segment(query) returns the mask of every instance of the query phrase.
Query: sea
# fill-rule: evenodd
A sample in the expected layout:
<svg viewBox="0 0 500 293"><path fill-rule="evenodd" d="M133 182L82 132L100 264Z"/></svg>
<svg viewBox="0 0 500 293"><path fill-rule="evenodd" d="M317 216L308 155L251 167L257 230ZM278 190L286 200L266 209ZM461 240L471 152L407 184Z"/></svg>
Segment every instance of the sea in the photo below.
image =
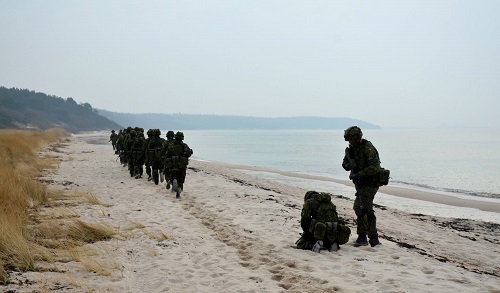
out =
<svg viewBox="0 0 500 293"><path fill-rule="evenodd" d="M382 167L391 170L390 185L400 187L438 193L461 198L500 203L500 129L482 128L468 128L464 129L363 129L364 138L372 142L379 152ZM184 130L185 142L194 150L193 159L261 167L344 180L348 179L348 173L341 166L347 144L343 137L343 130ZM480 211L476 209L457 207L387 195L380 192L376 196L375 203L409 212L439 216L472 219L500 223L500 213ZM313 180L293 178L271 172L249 171L242 171L265 179L296 186L306 189L330 192L354 198L354 191L352 187L324 180Z"/></svg>

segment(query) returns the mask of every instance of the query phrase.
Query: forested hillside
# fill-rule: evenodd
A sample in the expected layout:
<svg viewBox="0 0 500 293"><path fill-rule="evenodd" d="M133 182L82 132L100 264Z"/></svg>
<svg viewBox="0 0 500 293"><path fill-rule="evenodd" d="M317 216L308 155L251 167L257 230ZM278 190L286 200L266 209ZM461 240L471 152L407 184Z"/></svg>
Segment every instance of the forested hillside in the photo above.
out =
<svg viewBox="0 0 500 293"><path fill-rule="evenodd" d="M152 114L154 113L140 114L119 113L103 110L99 110L100 114L124 126L138 126L147 129L151 128L192 130L199 129L235 130L242 129L324 129L345 129L350 126L355 125L365 129L377 129L381 127L361 120L347 118L315 117L283 117L271 118L240 116L177 114Z"/></svg>
<svg viewBox="0 0 500 293"><path fill-rule="evenodd" d="M119 124L101 115L87 103L79 104L72 98L65 99L55 96L23 89L0 87L0 128L31 128L44 130L55 127L63 128L71 132L76 133L82 131L87 131L113 129L122 128Z"/></svg>

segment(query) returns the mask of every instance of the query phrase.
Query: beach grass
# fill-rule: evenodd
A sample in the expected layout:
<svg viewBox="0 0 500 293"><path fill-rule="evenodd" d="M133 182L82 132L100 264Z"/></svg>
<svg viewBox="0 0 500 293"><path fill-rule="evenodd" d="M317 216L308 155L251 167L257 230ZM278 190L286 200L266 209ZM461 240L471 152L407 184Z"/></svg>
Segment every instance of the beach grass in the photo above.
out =
<svg viewBox="0 0 500 293"><path fill-rule="evenodd" d="M0 172L2 176L0 183L0 283L5 284L9 279L9 272L14 270L23 271L36 270L36 261L43 261L51 262L59 258L57 251L72 249L77 246L109 239L117 233L113 228L101 223L86 223L78 219L78 213L67 206L61 207L60 198L65 196L59 191L49 190L41 178L44 174L56 168L60 160L53 156L42 156L40 152L44 147L57 152L64 144L67 134L63 129L52 129L44 131L32 130L18 130L2 129L0 133ZM92 204L102 204L93 195L85 194L86 201ZM41 208L47 206L55 208L50 215L41 213Z"/></svg>

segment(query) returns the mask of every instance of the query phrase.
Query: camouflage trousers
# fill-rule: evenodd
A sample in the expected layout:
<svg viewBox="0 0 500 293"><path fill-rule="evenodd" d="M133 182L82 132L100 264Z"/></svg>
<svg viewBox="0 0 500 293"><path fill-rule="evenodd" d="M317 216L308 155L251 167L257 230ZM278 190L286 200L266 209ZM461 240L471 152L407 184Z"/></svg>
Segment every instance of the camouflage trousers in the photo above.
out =
<svg viewBox="0 0 500 293"><path fill-rule="evenodd" d="M174 169L169 169L169 177L168 177L171 183L175 179L177 179L177 183L178 183L180 188L183 189L183 184L185 181L186 173L186 169L182 168L176 169L178 168L172 168Z"/></svg>
<svg viewBox="0 0 500 293"><path fill-rule="evenodd" d="M373 208L373 201L376 194L379 188L372 186L367 185L363 186L356 186L356 197L353 205L353 209L357 217L356 221L357 225L357 235L367 235L370 239L379 237L378 236L376 225L376 219L375 214Z"/></svg>

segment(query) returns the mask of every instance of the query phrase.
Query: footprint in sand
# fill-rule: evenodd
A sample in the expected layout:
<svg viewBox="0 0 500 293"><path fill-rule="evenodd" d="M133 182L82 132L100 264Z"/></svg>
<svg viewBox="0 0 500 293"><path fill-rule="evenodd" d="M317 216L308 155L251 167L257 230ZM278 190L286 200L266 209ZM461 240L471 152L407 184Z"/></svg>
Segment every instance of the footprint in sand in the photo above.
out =
<svg viewBox="0 0 500 293"><path fill-rule="evenodd" d="M420 270L425 274L432 274L435 272L433 271L435 270L431 269L425 267Z"/></svg>

